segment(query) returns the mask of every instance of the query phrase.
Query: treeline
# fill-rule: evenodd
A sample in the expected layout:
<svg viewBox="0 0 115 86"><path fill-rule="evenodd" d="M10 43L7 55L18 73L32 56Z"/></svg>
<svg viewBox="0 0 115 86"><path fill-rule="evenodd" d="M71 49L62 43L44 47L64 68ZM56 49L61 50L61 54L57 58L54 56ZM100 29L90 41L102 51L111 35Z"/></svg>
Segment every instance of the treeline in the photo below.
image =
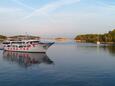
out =
<svg viewBox="0 0 115 86"><path fill-rule="evenodd" d="M6 39L7 39L7 37L2 35L0 35L0 41L2 41Z"/></svg>
<svg viewBox="0 0 115 86"><path fill-rule="evenodd" d="M75 37L75 40L82 42L90 42L94 43L98 41L103 42L110 42L115 43L115 29L112 31L107 32L109 33L101 34L91 34L79 35Z"/></svg>
<svg viewBox="0 0 115 86"><path fill-rule="evenodd" d="M6 40L13 40L11 41L18 40L24 40L29 39L27 40L32 39L30 40L36 39L40 39L40 37L39 36L35 36L27 35L29 36L25 35L19 35L7 37L7 36L0 35L0 42Z"/></svg>

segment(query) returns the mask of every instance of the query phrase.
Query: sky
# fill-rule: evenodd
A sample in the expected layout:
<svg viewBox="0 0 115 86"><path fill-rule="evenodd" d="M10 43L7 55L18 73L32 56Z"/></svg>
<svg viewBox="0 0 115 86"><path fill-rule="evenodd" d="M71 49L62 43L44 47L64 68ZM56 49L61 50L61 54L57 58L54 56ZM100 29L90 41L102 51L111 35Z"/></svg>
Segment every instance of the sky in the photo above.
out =
<svg viewBox="0 0 115 86"><path fill-rule="evenodd" d="M95 33L105 33L115 28L115 0L0 0L0 34L3 35L11 36L14 35L22 35L26 34L33 35L37 35L43 37L75 37L75 36L80 34Z"/></svg>

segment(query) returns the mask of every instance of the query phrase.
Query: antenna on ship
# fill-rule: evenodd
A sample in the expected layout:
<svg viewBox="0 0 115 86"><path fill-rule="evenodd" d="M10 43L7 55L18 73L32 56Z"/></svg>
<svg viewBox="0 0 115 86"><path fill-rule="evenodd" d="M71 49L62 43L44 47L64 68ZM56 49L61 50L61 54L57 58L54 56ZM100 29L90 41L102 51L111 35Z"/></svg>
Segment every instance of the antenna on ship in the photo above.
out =
<svg viewBox="0 0 115 86"><path fill-rule="evenodd" d="M27 32L25 32L26 36L25 39L28 40L29 38L29 34L28 36Z"/></svg>

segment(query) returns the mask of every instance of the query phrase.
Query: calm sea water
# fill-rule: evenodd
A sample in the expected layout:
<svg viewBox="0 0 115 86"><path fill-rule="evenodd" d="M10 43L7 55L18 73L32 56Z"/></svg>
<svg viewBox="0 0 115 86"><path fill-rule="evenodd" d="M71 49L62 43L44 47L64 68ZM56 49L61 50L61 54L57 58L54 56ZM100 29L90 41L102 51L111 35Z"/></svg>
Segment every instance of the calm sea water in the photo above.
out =
<svg viewBox="0 0 115 86"><path fill-rule="evenodd" d="M24 53L6 52L0 51L0 86L115 86L115 46L98 46L94 44L84 44L72 42L67 42L69 43L57 43L53 45L53 46L49 48L46 54L40 53Z"/></svg>

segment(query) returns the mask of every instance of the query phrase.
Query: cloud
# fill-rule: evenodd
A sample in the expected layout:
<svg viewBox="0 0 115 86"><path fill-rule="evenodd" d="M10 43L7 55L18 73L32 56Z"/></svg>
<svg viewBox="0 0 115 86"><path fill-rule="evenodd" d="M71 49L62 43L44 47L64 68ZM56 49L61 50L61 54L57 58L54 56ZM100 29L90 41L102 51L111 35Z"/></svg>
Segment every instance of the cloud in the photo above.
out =
<svg viewBox="0 0 115 86"><path fill-rule="evenodd" d="M11 1L17 3L17 4L22 6L31 10L36 10L34 8L27 5L17 0L13 0Z"/></svg>
<svg viewBox="0 0 115 86"><path fill-rule="evenodd" d="M24 19L27 19L33 16L44 15L46 15L51 12L57 9L66 5L68 5L79 2L81 0L60 0L53 2L46 5L40 8L35 10L30 14L24 17Z"/></svg>
<svg viewBox="0 0 115 86"><path fill-rule="evenodd" d="M3 23L8 22L12 22L10 21L14 22L22 18L23 17L25 16L23 15L27 15L27 12L24 12L26 11L20 8L8 7L0 7L0 23L3 22L1 23L5 22Z"/></svg>
<svg viewBox="0 0 115 86"><path fill-rule="evenodd" d="M0 13L9 13L22 11L22 9L16 8L12 8L4 7L0 7Z"/></svg>

